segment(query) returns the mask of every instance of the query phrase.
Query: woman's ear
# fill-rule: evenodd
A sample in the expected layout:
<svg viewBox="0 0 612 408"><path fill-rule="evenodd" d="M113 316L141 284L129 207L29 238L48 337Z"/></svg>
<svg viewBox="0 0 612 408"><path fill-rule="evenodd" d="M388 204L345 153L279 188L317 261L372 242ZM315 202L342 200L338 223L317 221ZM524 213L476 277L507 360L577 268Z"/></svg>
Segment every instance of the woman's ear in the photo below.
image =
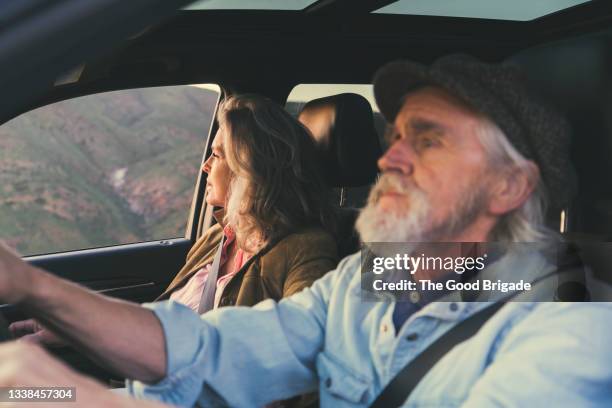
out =
<svg viewBox="0 0 612 408"><path fill-rule="evenodd" d="M539 181L540 177L539 169L533 161L528 161L527 165L521 168L513 166L507 170L500 173L492 184L491 193L489 197L489 203L488 210L491 215L501 216L510 212L523 205L535 189Z"/></svg>

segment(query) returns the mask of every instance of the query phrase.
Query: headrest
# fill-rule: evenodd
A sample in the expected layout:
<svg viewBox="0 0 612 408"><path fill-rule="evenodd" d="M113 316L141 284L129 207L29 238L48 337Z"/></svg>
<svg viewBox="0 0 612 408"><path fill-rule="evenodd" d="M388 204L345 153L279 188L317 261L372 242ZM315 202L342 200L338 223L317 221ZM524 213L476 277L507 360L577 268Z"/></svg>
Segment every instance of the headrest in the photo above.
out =
<svg viewBox="0 0 612 408"><path fill-rule="evenodd" d="M300 121L310 130L321 152L323 163L324 173L329 184L334 187L353 187L367 185L375 181L378 172L377 161L383 153L374 124L374 116L369 102L361 95L350 93L344 93L336 95L320 98L309 101L302 110L299 116Z"/></svg>

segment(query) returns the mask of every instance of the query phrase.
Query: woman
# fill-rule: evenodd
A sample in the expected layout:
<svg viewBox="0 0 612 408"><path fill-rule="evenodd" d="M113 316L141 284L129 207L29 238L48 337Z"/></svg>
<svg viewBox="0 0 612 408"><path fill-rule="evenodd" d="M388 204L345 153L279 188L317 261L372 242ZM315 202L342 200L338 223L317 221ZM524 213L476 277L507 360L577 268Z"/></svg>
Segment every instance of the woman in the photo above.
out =
<svg viewBox="0 0 612 408"><path fill-rule="evenodd" d="M267 298L278 299L298 292L335 267L337 260L333 213L328 200L328 190L319 172L316 148L306 129L277 104L266 98L254 95L231 96L220 104L218 115L219 129L213 141L211 154L204 164L203 171L207 173L206 196L207 205L226 208L215 212L217 223L204 233L191 249L184 266L158 300L173 299L201 313L220 306L235 305L251 306ZM63 342L30 320L15 323L10 327L16 335L30 334L25 338L50 345ZM217 271L217 279L210 280ZM214 261L219 251L217 266Z"/></svg>
<svg viewBox="0 0 612 408"><path fill-rule="evenodd" d="M299 292L334 267L337 261L336 244L332 236L334 221L328 199L328 190L319 172L315 146L306 129L278 105L267 99L251 95L230 97L221 106L218 114L219 128L212 145L212 154L205 163L203 170L207 173L206 198L209 205L225 207L225 212L216 212L218 224L210 228L194 246L188 255L186 264L158 300L171 299L180 301L201 312L201 295L222 236L224 240L213 307L232 305L251 306L266 298L278 299Z"/></svg>

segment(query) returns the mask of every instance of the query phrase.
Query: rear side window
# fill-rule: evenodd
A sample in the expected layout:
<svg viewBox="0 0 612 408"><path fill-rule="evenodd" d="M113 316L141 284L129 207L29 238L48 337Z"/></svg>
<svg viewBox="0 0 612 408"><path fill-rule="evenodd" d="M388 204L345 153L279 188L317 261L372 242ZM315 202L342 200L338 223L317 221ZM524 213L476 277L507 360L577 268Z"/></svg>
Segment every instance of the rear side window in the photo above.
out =
<svg viewBox="0 0 612 408"><path fill-rule="evenodd" d="M215 85L187 85L124 90L85 96L48 105L26 113L0 126L0 238L24 255L41 254L173 238L184 236L195 184L200 167L204 146L219 98L219 88Z"/></svg>

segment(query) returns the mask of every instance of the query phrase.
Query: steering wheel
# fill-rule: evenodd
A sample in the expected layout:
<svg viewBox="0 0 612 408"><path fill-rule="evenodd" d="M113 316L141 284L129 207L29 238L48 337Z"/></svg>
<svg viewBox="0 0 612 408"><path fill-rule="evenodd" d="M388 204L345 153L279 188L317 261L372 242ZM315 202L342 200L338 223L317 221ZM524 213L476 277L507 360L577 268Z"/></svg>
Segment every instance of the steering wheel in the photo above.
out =
<svg viewBox="0 0 612 408"><path fill-rule="evenodd" d="M9 330L9 325L5 318L4 317L0 311L0 342L10 341L14 338Z"/></svg>

